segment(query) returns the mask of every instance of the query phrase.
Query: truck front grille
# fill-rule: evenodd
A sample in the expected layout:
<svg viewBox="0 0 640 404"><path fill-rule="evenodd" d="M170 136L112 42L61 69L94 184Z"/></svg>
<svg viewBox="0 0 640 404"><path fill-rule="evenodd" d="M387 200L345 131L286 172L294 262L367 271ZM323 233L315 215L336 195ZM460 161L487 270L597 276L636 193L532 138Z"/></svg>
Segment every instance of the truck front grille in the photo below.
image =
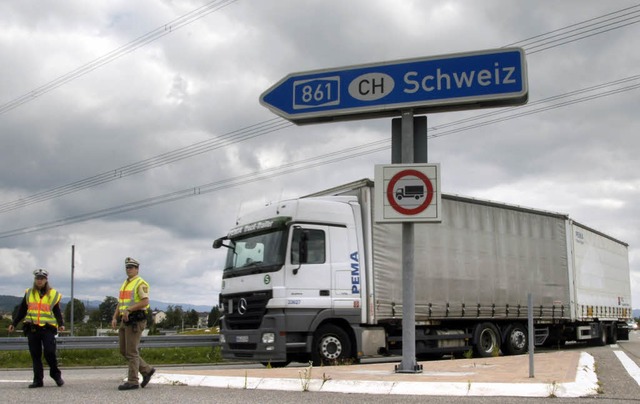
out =
<svg viewBox="0 0 640 404"><path fill-rule="evenodd" d="M262 322L263 317L266 311L266 306L272 297L272 291L268 290L249 293L245 293L228 295L222 295L221 300L225 309L224 320L226 328L232 330L243 330L258 329Z"/></svg>

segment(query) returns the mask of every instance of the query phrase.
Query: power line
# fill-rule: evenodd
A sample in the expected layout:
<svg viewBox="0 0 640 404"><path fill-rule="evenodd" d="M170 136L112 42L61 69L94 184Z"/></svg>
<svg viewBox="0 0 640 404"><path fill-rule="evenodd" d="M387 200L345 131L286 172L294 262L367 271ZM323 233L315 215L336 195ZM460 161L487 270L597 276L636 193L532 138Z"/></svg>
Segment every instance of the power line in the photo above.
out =
<svg viewBox="0 0 640 404"><path fill-rule="evenodd" d="M0 203L0 213L17 209L72 193L129 176L158 167L224 147L259 136L292 126L293 124L280 118L276 118L230 132L215 138L206 140L168 152L131 164L111 170L77 181L5 203Z"/></svg>
<svg viewBox="0 0 640 404"><path fill-rule="evenodd" d="M16 209L115 180L215 149L291 126L282 120L280 126L261 133L255 131L250 135L243 133L246 128L222 136L229 139L235 132L239 132L236 138L227 143L219 139L208 140L116 169L16 200L0 204L0 213ZM6 107L12 109L25 102L49 91L97 68L133 50L152 42L169 33L224 7L237 0L226 0L222 1L214 1L173 20L125 45L21 97L24 102L20 101L12 107L6 104L0 108L0 115ZM622 27L611 28L611 22L640 12L639 5L626 8L523 40L511 44L506 46L518 45L528 49L528 53L536 53L568 42L557 43L551 47L550 42L566 41L570 33L573 41L598 34L603 32L592 33L596 29L601 29L605 23L609 30ZM257 127L263 124L268 125L274 122L270 120L253 126ZM531 52L531 48L542 48ZM629 22L628 17L621 21ZM575 38L578 34L584 37Z"/></svg>
<svg viewBox="0 0 640 404"><path fill-rule="evenodd" d="M215 192L224 189L273 178L279 176L370 154L386 150L390 148L390 140L386 139L332 152L260 171L244 174L239 176L153 197L148 198L109 208L31 226L0 232L0 239L12 237L55 228L81 222L145 208L203 194ZM555 104L534 109L530 111L518 112L499 118L448 131L441 134L428 136L431 138L436 138L500 122L567 106L577 103L583 102L640 88L640 83L595 94L588 94L580 98L560 102ZM581 93L584 91L577 91L572 93ZM617 82L626 82L624 79ZM560 98L550 97L556 100Z"/></svg>
<svg viewBox="0 0 640 404"><path fill-rule="evenodd" d="M203 141L131 164L104 172L100 174L12 201L0 204L0 213L3 213L62 196L139 173L145 171L191 157L293 126L293 124L281 118L273 119L230 132L219 137ZM486 121L488 118L513 113L513 111L522 111L519 116L525 116L540 111L556 108L559 104L552 104L535 109L534 112L525 112L535 107L583 94L593 93L598 90L605 89L640 80L640 75L636 75L625 78L557 95L529 103L525 105L511 108L505 108L429 128L430 133L476 121L485 121L457 129L452 129L429 137L440 137L459 132L463 130L476 128L492 123L499 122L505 118ZM567 105L612 94L637 88L638 84L632 84L626 87L610 89L599 95L596 93L581 101L564 101Z"/></svg>
<svg viewBox="0 0 640 404"><path fill-rule="evenodd" d="M0 233L0 238L6 238L54 228L86 221L111 215L136 210L193 196L214 192L222 189L267 179L301 170L315 167L387 149L391 140L383 140L364 145L360 145L319 156L309 158L296 162L288 163L278 167L246 174L228 179L210 183L133 202L84 214L56 220L33 226L29 226Z"/></svg>
<svg viewBox="0 0 640 404"><path fill-rule="evenodd" d="M220 137L203 141L144 160L61 186L37 193L27 197L0 204L0 213L13 210L92 187L177 161L292 126L292 124L279 117L231 132ZM631 22L628 16L638 14L640 10L629 11L640 7L639 5L619 10L611 13L526 39L506 46L518 44L527 50L528 55L531 49L536 49L532 54L548 49L635 23L640 20ZM134 46L139 47L161 37L158 30L171 31L190 23L237 0L213 1L212 2L164 25L95 61L104 59L105 64L112 60L107 58ZM639 76L632 76L627 78L559 95L511 109L504 109L483 114L431 128L430 131L441 130L445 128L504 114L517 109L530 108L536 105L622 83L637 80ZM429 137L441 137L450 134L487 125L511 118L507 117L478 123L457 129L453 129ZM558 104L526 112L521 112L519 117L558 107ZM623 89L612 90L611 94L627 90ZM598 98L609 94L603 94L589 99ZM612 21L617 21L618 25L612 26ZM570 101L567 105L575 103L580 101ZM633 89L637 87L631 86L627 89Z"/></svg>
<svg viewBox="0 0 640 404"><path fill-rule="evenodd" d="M204 17L229 5L238 0L215 0L167 23L118 48L75 69L43 85L38 87L19 97L0 106L0 115L10 111L39 97L67 83L85 75L133 51L159 39Z"/></svg>
<svg viewBox="0 0 640 404"><path fill-rule="evenodd" d="M442 124L428 128L430 132L485 119L495 116L510 114L509 119L513 116L524 116L560 107L587 101L636 89L640 86L640 75L636 75L573 91L532 102L522 106L504 108L445 124ZM496 123L506 119L497 117L496 119L443 132L429 137L440 137L459 132L464 130L477 128L492 123ZM572 100L569 98L586 93L585 97ZM622 87L616 87L624 84L629 84ZM598 93L597 90L607 89ZM556 101L562 101L559 103L551 104ZM544 106L538 108L539 104ZM512 114L515 110L516 114Z"/></svg>
<svg viewBox="0 0 640 404"><path fill-rule="evenodd" d="M519 46L528 49L530 54L562 45L616 29L625 27L638 22L638 16L640 5L635 5L573 24L519 41L504 46L506 47ZM556 45L549 46L552 42ZM534 51L533 50L537 48L542 48Z"/></svg>

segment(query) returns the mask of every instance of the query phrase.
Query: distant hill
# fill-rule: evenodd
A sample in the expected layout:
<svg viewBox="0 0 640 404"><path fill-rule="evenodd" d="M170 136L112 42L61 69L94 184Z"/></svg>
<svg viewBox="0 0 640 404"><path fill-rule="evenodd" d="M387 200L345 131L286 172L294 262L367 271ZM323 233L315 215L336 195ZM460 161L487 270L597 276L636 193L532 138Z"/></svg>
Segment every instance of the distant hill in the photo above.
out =
<svg viewBox="0 0 640 404"><path fill-rule="evenodd" d="M181 303L170 303L152 300L150 306L152 310L158 309L159 310L166 311L169 305L174 307L181 306L184 311L194 310L198 312L210 312L213 306L197 305ZM12 313L15 306L21 303L22 297L4 295L0 295L0 313ZM81 300L84 305L86 310L90 310L97 309L102 302L97 300ZM70 301L70 297L63 297L62 304L65 305Z"/></svg>
<svg viewBox="0 0 640 404"><path fill-rule="evenodd" d="M22 297L9 296L5 295L0 295L0 312L5 313L12 313L15 306L21 303Z"/></svg>

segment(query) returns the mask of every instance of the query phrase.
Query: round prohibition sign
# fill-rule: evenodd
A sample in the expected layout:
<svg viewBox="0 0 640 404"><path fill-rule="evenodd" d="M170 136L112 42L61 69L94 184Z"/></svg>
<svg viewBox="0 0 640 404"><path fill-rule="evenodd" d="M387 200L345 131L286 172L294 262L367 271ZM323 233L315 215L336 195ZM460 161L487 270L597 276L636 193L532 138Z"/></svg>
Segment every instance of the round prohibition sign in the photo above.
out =
<svg viewBox="0 0 640 404"><path fill-rule="evenodd" d="M423 173L417 170L408 169L399 172L392 177L387 187L386 193L387 199L393 208L393 209L402 214L407 215L415 215L420 213L426 209L431 204L433 197L433 186L429 178ZM424 183L427 190L425 199L421 204L414 208L406 208L400 205L395 199L395 195L394 191L396 183L401 179L408 176L412 176L416 177Z"/></svg>

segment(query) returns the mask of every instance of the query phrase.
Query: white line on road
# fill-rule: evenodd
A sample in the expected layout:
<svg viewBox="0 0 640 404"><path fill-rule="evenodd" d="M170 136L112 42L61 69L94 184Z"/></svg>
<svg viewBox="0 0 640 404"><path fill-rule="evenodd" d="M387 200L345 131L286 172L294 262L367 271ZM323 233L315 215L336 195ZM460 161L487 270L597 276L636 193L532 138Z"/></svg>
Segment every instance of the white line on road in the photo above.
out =
<svg viewBox="0 0 640 404"><path fill-rule="evenodd" d="M622 364L625 369L634 380L640 385L640 367L623 352L621 351L613 351L618 358Z"/></svg>

